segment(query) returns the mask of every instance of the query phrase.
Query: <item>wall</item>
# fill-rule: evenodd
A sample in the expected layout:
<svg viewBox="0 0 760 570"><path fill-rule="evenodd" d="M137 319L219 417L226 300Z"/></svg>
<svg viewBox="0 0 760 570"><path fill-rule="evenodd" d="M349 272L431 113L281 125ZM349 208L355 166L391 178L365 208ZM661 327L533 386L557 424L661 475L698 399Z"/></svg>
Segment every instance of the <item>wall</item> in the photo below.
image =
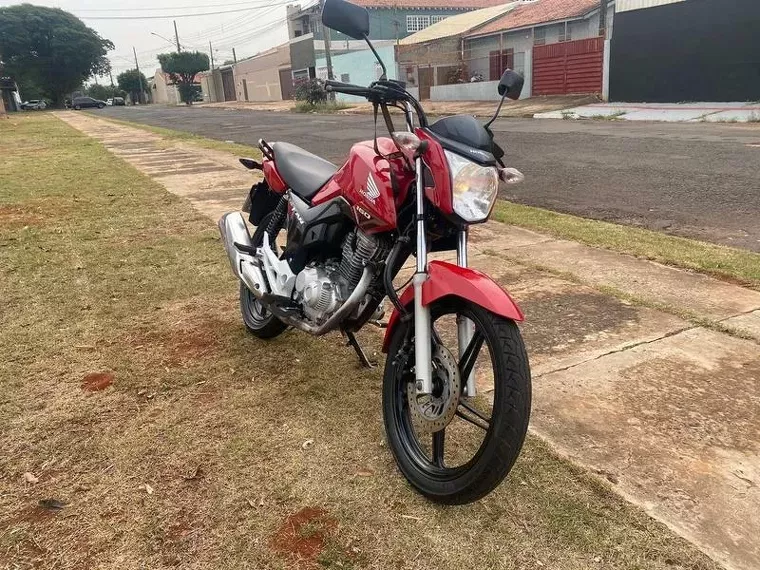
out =
<svg viewBox="0 0 760 570"><path fill-rule="evenodd" d="M290 50L290 59L293 71L307 69L314 66L315 56L314 41L313 34L308 34L298 38L290 40L289 48Z"/></svg>
<svg viewBox="0 0 760 570"><path fill-rule="evenodd" d="M238 101L282 101L279 70L290 66L290 52L288 44L275 48L272 52L238 62L234 67L234 73Z"/></svg>
<svg viewBox="0 0 760 570"><path fill-rule="evenodd" d="M154 76L154 83L152 95L153 103L175 105L179 103L179 96L176 86L172 85L167 85L167 79L162 72L157 71Z"/></svg>
<svg viewBox="0 0 760 570"><path fill-rule="evenodd" d="M469 83L434 86L431 90L431 101L497 101L502 97L498 95L498 81L485 81L483 82Z"/></svg>
<svg viewBox="0 0 760 570"><path fill-rule="evenodd" d="M378 78L380 72L376 67L376 60L370 49L339 55L332 57L333 70L335 79L341 81L343 74L349 74L345 82L363 86L367 86ZM397 79L397 66L395 62L394 46L387 46L378 49L378 53L386 65L389 79ZM317 77L327 78L326 60L320 57L317 61ZM342 94L336 94L336 100L347 102L367 101L366 99Z"/></svg>
<svg viewBox="0 0 760 570"><path fill-rule="evenodd" d="M531 52L533 45L532 29L504 33L502 41L499 34L481 38L465 39L465 63L468 65L470 76L480 73L484 79L488 80L490 76L490 64L489 53L501 49L512 49L514 53L514 69L525 76L526 70L526 52ZM547 32L547 44L549 34Z"/></svg>
<svg viewBox="0 0 760 570"><path fill-rule="evenodd" d="M760 99L760 3L755 0L688 0L661 6L617 13L611 44L609 89L611 101L640 101L663 102L696 101L750 101Z"/></svg>

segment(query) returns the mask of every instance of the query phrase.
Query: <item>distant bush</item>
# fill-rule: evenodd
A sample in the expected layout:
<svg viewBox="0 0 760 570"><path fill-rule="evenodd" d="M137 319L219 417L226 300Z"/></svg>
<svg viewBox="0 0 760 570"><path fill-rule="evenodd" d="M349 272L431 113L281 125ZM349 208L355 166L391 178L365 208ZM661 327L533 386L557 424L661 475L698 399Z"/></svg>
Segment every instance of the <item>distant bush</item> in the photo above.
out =
<svg viewBox="0 0 760 570"><path fill-rule="evenodd" d="M328 95L323 81L319 79L311 79L297 84L295 91L295 99L298 101L303 101L310 105L315 106L326 103Z"/></svg>
<svg viewBox="0 0 760 570"><path fill-rule="evenodd" d="M299 101L295 106L293 110L298 113L333 113L341 110L350 108L352 105L338 102L325 102L314 105L304 101Z"/></svg>

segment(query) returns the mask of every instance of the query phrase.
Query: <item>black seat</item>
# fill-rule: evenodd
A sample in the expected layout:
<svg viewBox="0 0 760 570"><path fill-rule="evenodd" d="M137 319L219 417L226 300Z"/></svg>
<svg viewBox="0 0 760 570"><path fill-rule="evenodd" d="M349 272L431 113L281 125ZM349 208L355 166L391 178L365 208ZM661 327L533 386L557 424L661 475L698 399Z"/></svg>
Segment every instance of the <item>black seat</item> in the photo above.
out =
<svg viewBox="0 0 760 570"><path fill-rule="evenodd" d="M272 144L276 166L283 179L293 192L305 200L310 201L313 197L328 181L338 169L334 164L295 145L282 142Z"/></svg>

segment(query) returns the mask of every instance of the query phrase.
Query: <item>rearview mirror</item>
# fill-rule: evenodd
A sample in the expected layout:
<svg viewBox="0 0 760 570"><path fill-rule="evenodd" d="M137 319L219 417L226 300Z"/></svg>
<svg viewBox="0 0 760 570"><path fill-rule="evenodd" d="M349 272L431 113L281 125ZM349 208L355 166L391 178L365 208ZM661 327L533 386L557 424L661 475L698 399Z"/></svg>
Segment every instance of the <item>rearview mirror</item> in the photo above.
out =
<svg viewBox="0 0 760 570"><path fill-rule="evenodd" d="M504 72L499 82L498 89L498 93L502 96L506 95L507 98L514 100L519 99L524 83L524 78L518 73L510 69L504 70Z"/></svg>
<svg viewBox="0 0 760 570"><path fill-rule="evenodd" d="M325 26L343 33L352 38L357 40L364 39L369 36L370 29L369 14L367 9L353 4L344 0L325 0L322 15L322 21Z"/></svg>

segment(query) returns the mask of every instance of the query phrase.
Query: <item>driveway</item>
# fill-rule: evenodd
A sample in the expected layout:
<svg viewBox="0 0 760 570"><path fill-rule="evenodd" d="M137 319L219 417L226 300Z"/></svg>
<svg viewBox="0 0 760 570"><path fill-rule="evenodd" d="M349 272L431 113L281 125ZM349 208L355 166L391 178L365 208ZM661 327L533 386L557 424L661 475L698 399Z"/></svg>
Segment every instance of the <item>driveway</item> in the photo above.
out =
<svg viewBox="0 0 760 570"><path fill-rule="evenodd" d="M507 150L510 164L526 173L526 182L503 193L503 197L517 202L582 216L638 226L760 252L760 176L756 167L760 159L760 125L686 124L639 123L602 121L540 121L528 119L502 119L495 124L497 139ZM372 118L367 116L307 115L240 110L147 106L143 107L113 107L96 112L102 115L190 132L213 138L252 145L260 138L290 141L338 163L344 158L352 143L373 136Z"/></svg>

